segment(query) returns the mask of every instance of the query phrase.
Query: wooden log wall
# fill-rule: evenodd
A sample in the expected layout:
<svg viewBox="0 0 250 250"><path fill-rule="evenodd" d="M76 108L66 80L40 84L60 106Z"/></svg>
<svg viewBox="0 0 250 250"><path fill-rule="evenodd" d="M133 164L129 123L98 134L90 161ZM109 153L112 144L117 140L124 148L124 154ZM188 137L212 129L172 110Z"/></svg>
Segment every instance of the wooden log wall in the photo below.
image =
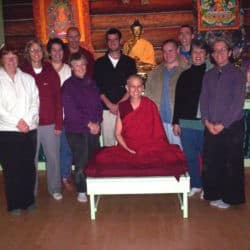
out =
<svg viewBox="0 0 250 250"><path fill-rule="evenodd" d="M136 18L144 25L144 32L143 37L151 42L154 46L156 53L157 62L161 61L161 56L160 47L163 41L170 38L176 38L179 27L184 24L193 24L192 5L192 0L185 0L181 1L171 0L167 1L151 0L149 5L141 5L141 0L130 1L130 4L123 4L121 1L111 0L109 1L101 1L91 2L90 7L91 13L92 39L93 45L98 55L103 53L106 48L104 36L106 30L111 27L116 27L121 30L123 37L123 41L126 41L131 35L130 30L130 26Z"/></svg>
<svg viewBox="0 0 250 250"><path fill-rule="evenodd" d="M157 0L150 0L150 4L146 5L141 5L141 0L136 0L130 1L130 4L124 4L120 1L114 0L104 1L96 1L90 2L91 21L92 31L92 39L93 45L96 51L96 55L99 56L105 51L105 42L104 35L106 30L111 27L118 27L122 32L124 42L130 37L130 33L129 26L137 17L144 26L144 38L152 42L155 48L157 61L161 61L161 54L160 47L163 41L170 38L177 38L178 31L181 25L186 24L193 24L193 7L192 0L184 0L180 1L172 0L165 1ZM245 23L247 34L247 39L249 42L249 49L250 47L250 0L243 0L243 6L245 10Z"/></svg>
<svg viewBox="0 0 250 250"><path fill-rule="evenodd" d="M193 24L192 5L192 0L184 0L180 1L172 0L165 1L161 0L150 0L150 4L146 5L141 5L141 0L131 0L129 5L124 4L119 0L99 0L90 2L91 28L91 35L96 57L102 55L106 49L104 35L106 30L111 27L118 27L122 32L124 42L130 37L129 26L137 17L144 26L144 38L150 40L153 44L155 48L158 62L161 60L160 46L163 40L170 38L176 38L179 27L183 24ZM27 41L35 37L34 23L32 7L32 0L3 0L3 11L4 21L5 39L6 43L11 44L22 52ZM249 55L250 53L250 0L242 0L242 5L245 11L244 18L244 22L247 34L247 39L249 47Z"/></svg>
<svg viewBox="0 0 250 250"><path fill-rule="evenodd" d="M4 21L5 41L6 43L16 47L21 53L24 49L26 42L35 37L34 22L32 4L32 0L17 0L13 1L3 0L3 15Z"/></svg>

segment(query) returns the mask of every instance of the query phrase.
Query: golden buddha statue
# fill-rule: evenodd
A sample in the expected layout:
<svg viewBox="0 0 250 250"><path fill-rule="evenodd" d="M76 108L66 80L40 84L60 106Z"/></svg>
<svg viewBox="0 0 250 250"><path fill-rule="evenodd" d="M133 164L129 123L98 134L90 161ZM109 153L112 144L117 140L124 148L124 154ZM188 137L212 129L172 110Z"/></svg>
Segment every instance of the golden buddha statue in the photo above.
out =
<svg viewBox="0 0 250 250"><path fill-rule="evenodd" d="M132 38L130 39L124 44L123 49L123 53L135 59L138 73L143 74L141 75L146 74L150 71L152 70L156 63L155 60L154 49L151 43L145 39L141 38L141 36L143 32L143 27L139 20L135 20L133 24L130 27L132 35Z"/></svg>

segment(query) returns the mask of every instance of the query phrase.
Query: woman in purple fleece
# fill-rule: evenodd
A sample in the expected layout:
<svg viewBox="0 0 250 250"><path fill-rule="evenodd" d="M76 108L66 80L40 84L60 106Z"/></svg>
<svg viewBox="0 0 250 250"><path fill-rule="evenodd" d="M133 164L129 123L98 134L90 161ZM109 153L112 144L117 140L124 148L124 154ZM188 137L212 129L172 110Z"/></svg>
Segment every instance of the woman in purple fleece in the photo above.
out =
<svg viewBox="0 0 250 250"><path fill-rule="evenodd" d="M99 145L100 122L102 121L102 107L99 95L99 92L94 81L89 78L86 74L86 69L87 61L85 57L79 53L73 53L70 57L70 64L72 71L72 75L69 79L65 81L62 90L62 94L65 117L64 120L64 124L67 138L74 158L76 170L75 179L78 195L77 200L80 202L87 202L86 191L86 181L83 171L89 158L92 153Z"/></svg>

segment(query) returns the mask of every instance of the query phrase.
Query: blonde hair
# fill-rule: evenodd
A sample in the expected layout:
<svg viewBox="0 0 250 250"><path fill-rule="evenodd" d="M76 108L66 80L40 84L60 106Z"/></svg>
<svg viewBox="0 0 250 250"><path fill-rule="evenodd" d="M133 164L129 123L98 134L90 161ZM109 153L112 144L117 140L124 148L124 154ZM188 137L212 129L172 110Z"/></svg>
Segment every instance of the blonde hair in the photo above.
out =
<svg viewBox="0 0 250 250"><path fill-rule="evenodd" d="M28 41L25 47L24 52L24 58L29 62L31 62L30 53L29 54L30 50L30 49L33 44L37 44L41 48L43 53L43 57L42 59L43 61L46 57L47 59L47 53L43 44L41 40L37 39L33 39L29 41Z"/></svg>

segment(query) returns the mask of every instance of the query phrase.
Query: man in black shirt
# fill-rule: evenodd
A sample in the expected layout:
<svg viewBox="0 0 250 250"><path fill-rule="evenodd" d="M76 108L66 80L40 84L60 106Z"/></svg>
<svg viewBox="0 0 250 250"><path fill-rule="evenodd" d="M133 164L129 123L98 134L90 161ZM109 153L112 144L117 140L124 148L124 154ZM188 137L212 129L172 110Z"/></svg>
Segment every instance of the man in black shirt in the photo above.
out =
<svg viewBox="0 0 250 250"><path fill-rule="evenodd" d="M121 49L121 33L118 29L112 28L106 32L106 41L108 49L107 53L102 57L98 58L94 66L94 78L100 91L100 97L102 101L104 109L103 116L102 131L104 146L111 146L116 144L114 132L116 116L118 111L118 104L128 98L125 87L127 78L131 75L136 73L136 66L135 61L131 58L122 54Z"/></svg>

